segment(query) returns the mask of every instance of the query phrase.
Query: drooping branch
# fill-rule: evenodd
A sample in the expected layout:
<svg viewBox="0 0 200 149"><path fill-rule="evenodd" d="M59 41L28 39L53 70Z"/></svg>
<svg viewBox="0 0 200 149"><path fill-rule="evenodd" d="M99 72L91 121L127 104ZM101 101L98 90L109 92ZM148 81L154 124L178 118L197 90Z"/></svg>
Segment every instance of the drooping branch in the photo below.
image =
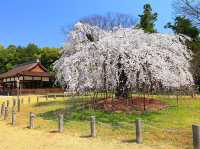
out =
<svg viewBox="0 0 200 149"><path fill-rule="evenodd" d="M115 89L119 92L122 91L126 92L127 88L135 86L139 88L144 85L151 88L166 87L173 87L188 86L193 84L193 78L190 72L190 67L191 53L184 44L184 37L176 35L169 35L157 33L153 34L143 33L145 31L131 28L119 28L114 31L106 31L99 28L87 24L77 23L74 28L74 29L70 34L70 39L63 51L61 58L55 63L54 67L57 73L57 79L63 86L67 86L68 90L78 92L95 89L98 90L105 90L103 89L111 90Z"/></svg>

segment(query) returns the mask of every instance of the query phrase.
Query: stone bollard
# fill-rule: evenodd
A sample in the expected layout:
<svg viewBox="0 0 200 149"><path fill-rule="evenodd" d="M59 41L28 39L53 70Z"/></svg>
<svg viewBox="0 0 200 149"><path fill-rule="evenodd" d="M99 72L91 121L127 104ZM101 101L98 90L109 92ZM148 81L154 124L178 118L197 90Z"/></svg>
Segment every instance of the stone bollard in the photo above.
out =
<svg viewBox="0 0 200 149"><path fill-rule="evenodd" d="M4 120L7 120L9 111L8 107L5 107L4 118Z"/></svg>
<svg viewBox="0 0 200 149"><path fill-rule="evenodd" d="M55 94L54 97L55 100L57 98Z"/></svg>
<svg viewBox="0 0 200 149"><path fill-rule="evenodd" d="M35 117L36 117L34 113L30 112L29 117L29 127L30 129L34 129L35 128L34 121Z"/></svg>
<svg viewBox="0 0 200 149"><path fill-rule="evenodd" d="M19 98L17 101L18 110L16 111L20 112L21 108L21 102Z"/></svg>
<svg viewBox="0 0 200 149"><path fill-rule="evenodd" d="M31 100L30 95L28 98L28 103L30 106Z"/></svg>
<svg viewBox="0 0 200 149"><path fill-rule="evenodd" d="M91 116L91 137L96 137L96 120L95 116Z"/></svg>
<svg viewBox="0 0 200 149"><path fill-rule="evenodd" d="M200 149L200 125L192 125L193 139L193 145L194 149Z"/></svg>
<svg viewBox="0 0 200 149"><path fill-rule="evenodd" d="M64 131L64 115L63 114L59 114L58 117L58 131L61 133L65 132Z"/></svg>
<svg viewBox="0 0 200 149"><path fill-rule="evenodd" d="M16 124L16 111L13 107L12 114L12 125L15 126Z"/></svg>
<svg viewBox="0 0 200 149"><path fill-rule="evenodd" d="M7 107L9 107L9 103L10 103L8 99L7 101Z"/></svg>
<svg viewBox="0 0 200 149"><path fill-rule="evenodd" d="M13 99L13 107L17 106L16 105L16 99Z"/></svg>
<svg viewBox="0 0 200 149"><path fill-rule="evenodd" d="M141 119L137 119L135 123L136 129L136 143L141 144L143 140L142 133L142 123Z"/></svg>
<svg viewBox="0 0 200 149"><path fill-rule="evenodd" d="M5 111L5 102L3 102L1 106L1 116L3 116Z"/></svg>
<svg viewBox="0 0 200 149"><path fill-rule="evenodd" d="M24 104L24 99L22 97L21 101L21 104Z"/></svg>

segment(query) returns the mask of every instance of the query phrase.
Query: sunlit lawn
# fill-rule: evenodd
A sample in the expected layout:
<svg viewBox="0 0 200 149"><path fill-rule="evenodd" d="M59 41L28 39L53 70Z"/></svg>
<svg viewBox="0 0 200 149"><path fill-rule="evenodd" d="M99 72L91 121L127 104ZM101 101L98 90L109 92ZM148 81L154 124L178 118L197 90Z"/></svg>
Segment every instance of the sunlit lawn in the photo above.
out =
<svg viewBox="0 0 200 149"><path fill-rule="evenodd" d="M57 130L57 114L60 110L65 112L65 133L73 135L86 136L90 135L90 131L89 124L90 116L95 115L97 120L97 132L98 138L104 140L113 139L122 142L134 142L135 137L135 133L134 122L136 118L142 118L144 125L144 144L151 146L149 147L158 148L164 147L171 148L192 148L192 138L191 125L200 123L200 97L193 99L189 96L185 96L179 97L179 104L177 107L177 101L175 96L155 96L155 95L151 98L159 99L169 104L170 108L155 112L146 112L142 114L140 112L126 113L112 113L89 109L79 108L81 107L79 103L85 100L89 100L89 97L60 97L56 99L50 97L48 101L44 98L40 98L40 102L36 104L36 96L31 96L31 105L28 105L28 97L23 97L25 102L20 113L17 113L17 127L25 128L28 124L28 113L33 112L37 114L36 123L36 129L40 130L44 130L48 132ZM7 99L11 100L11 106L13 97L2 97L1 102L7 100Z"/></svg>

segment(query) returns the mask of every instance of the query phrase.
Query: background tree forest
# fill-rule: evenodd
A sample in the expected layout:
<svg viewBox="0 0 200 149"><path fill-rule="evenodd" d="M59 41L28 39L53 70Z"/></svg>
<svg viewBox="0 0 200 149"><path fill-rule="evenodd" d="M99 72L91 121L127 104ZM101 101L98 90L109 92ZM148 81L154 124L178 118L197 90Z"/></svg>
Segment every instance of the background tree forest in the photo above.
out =
<svg viewBox="0 0 200 149"><path fill-rule="evenodd" d="M53 63L59 58L59 54L60 48L48 48L50 47L39 48L37 45L33 44L28 44L28 45L24 47L12 45L10 45L7 47L0 45L0 73L6 72L7 71L11 69L17 65L24 63L30 62L32 61L36 61L36 59L40 59L41 63L51 72L53 71Z"/></svg>

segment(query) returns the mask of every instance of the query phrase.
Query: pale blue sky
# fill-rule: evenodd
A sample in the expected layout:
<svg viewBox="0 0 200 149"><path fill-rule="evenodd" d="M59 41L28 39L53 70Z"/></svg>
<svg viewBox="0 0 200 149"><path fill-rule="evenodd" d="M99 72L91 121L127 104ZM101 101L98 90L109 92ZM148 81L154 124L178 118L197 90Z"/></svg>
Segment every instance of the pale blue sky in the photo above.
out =
<svg viewBox="0 0 200 149"><path fill-rule="evenodd" d="M172 0L0 0L0 44L6 46L10 44L21 45L25 45L29 43L33 43L37 44L41 47L48 46L53 47L58 47L62 46L64 41L65 37L62 31L62 28L74 23L77 20L85 16L96 14L104 14L108 12L115 12L124 13L132 15L136 17L143 12L143 5L146 3L150 3L152 6L154 11L159 13L159 17L156 26L159 32L169 33L170 31L163 28L163 27L167 22L172 21L173 17Z"/></svg>

